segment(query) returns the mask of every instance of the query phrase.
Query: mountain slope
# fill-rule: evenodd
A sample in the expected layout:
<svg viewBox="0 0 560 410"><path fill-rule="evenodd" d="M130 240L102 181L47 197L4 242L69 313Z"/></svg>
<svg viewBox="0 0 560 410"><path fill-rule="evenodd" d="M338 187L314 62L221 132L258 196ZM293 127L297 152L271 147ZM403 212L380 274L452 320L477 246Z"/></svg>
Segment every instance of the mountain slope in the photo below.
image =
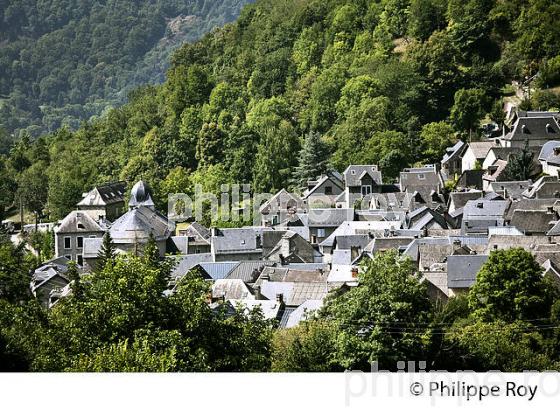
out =
<svg viewBox="0 0 560 410"><path fill-rule="evenodd" d="M172 0L140 1L124 0L92 1L68 0L8 0L0 2L0 102L0 126L10 133L26 129L33 135L56 130L62 124L76 128L82 120L101 113L109 106L123 103L131 89L141 84L162 82L170 53L183 42L196 40L203 34L234 19L242 6L250 0Z"/></svg>

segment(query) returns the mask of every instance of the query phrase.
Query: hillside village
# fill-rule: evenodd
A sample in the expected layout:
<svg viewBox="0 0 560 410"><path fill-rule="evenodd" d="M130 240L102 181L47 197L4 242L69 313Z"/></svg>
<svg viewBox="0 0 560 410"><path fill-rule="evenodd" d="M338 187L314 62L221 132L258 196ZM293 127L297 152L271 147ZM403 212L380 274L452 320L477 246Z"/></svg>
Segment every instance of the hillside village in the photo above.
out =
<svg viewBox="0 0 560 410"><path fill-rule="evenodd" d="M126 183L118 182L98 186L84 195L73 211L55 225L55 256L32 273L31 290L44 306L51 307L71 292L70 278L66 275L69 261L75 261L83 275L95 269L105 236L109 234L118 253L141 254L148 241L155 240L161 256L173 259L174 266L167 292L173 292L175 286L188 271L196 270L213 285L207 302L214 306L227 305L228 309L251 309L259 305L266 318L276 319L279 327L293 327L322 306L324 298L331 292L342 292L359 284L361 260L392 249L411 259L428 284L430 297L444 301L468 291L475 282L477 273L493 250L523 247L532 253L547 275L560 284L560 141L559 112L512 111L499 134L474 142L460 141L448 148L440 163L401 170L397 183L386 182L376 164L352 164L342 173L331 171L309 182L300 196L283 189L260 207L259 224L237 228L211 228L194 221L176 225L156 210L149 185L142 181L135 183L126 205ZM526 180L510 180L506 167L523 156L528 159Z"/></svg>

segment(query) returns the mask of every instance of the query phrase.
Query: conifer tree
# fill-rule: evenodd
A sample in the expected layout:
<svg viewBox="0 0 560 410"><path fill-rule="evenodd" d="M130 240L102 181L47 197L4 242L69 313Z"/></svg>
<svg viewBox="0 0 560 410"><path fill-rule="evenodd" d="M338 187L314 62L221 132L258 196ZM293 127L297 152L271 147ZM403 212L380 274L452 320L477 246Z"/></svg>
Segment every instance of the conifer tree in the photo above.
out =
<svg viewBox="0 0 560 410"><path fill-rule="evenodd" d="M116 255L115 247L109 232L106 232L103 238L102 246L99 252L98 256L99 260L98 265L98 270L103 270L108 263L112 263L115 259Z"/></svg>
<svg viewBox="0 0 560 410"><path fill-rule="evenodd" d="M303 187L309 179L312 179L327 171L327 158L328 154L326 145L322 140L319 133L311 131L306 136L302 148L299 153L298 160L298 164L292 175L292 185L295 187Z"/></svg>

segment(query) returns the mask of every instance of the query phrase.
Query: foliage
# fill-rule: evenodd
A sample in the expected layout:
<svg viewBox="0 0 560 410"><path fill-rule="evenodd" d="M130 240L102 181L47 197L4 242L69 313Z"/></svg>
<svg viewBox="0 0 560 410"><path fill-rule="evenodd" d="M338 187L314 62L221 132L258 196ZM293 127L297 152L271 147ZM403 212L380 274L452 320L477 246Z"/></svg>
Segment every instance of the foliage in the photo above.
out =
<svg viewBox="0 0 560 410"><path fill-rule="evenodd" d="M534 153L529 150L528 141L526 141L525 146L519 154L512 154L509 159L507 164L503 172L503 179L511 181L520 181L527 180L535 175Z"/></svg>
<svg viewBox="0 0 560 410"><path fill-rule="evenodd" d="M337 362L346 369L355 369L368 370L372 361L378 361L380 368L393 368L398 360L421 360L426 353L429 345L429 332L424 325L430 321L432 307L427 295L426 284L422 282L411 261L400 257L397 252L390 251L376 256L371 262L365 264L363 273L359 276L360 282L359 286L336 298L328 300L323 314L326 319L332 321L337 328L335 357Z"/></svg>
<svg viewBox="0 0 560 410"><path fill-rule="evenodd" d="M445 152L445 149L455 143L455 135L452 127L448 124L444 122L439 122L435 123L430 123L423 126L420 135L423 145L423 154L429 164L439 162Z"/></svg>
<svg viewBox="0 0 560 410"><path fill-rule="evenodd" d="M483 320L504 320L511 322L518 320L529 320L540 319L548 317L556 292L554 286L542 277L542 269L529 252L521 248L513 248L508 250L500 250L491 252L488 260L482 267L477 275L477 280L469 293L469 304L474 316Z"/></svg>

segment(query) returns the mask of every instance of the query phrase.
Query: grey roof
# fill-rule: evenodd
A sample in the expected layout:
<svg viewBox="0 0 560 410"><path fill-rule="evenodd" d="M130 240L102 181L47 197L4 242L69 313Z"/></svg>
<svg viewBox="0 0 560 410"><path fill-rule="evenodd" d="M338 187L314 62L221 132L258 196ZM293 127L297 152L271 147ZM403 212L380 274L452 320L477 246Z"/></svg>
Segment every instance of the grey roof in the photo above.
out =
<svg viewBox="0 0 560 410"><path fill-rule="evenodd" d="M284 265L282 266L290 269L301 270L308 270L312 271L319 270L327 271L329 267L329 264L325 263L289 263L291 264Z"/></svg>
<svg viewBox="0 0 560 410"><path fill-rule="evenodd" d="M455 209L463 208L466 203L470 200L478 199L482 197L483 193L481 190L468 190L470 191L454 192L450 192L449 206L453 205Z"/></svg>
<svg viewBox="0 0 560 410"><path fill-rule="evenodd" d="M174 258L175 263L171 275L173 277L182 277L194 267L199 264L203 262L212 262L212 253L201 253L197 254L182 255Z"/></svg>
<svg viewBox="0 0 560 410"><path fill-rule="evenodd" d="M356 234L354 235L343 235L335 237L334 241L336 249L345 250L350 250L357 247L357 248L364 249L367 244L373 239L367 234Z"/></svg>
<svg viewBox="0 0 560 410"><path fill-rule="evenodd" d="M314 270L295 269L283 267L265 267L256 283L259 284L269 281L280 282L310 282L319 283L326 282L327 275L325 271L321 271L320 269Z"/></svg>
<svg viewBox="0 0 560 410"><path fill-rule="evenodd" d="M72 211L62 220L59 226L56 231L62 233L76 233L80 232L85 233L89 233L104 232L104 229L90 216L86 212L80 211Z"/></svg>
<svg viewBox="0 0 560 410"><path fill-rule="evenodd" d="M468 149L470 149L473 153L475 158L481 160L479 159L484 159L487 155L491 148L496 147L496 143L492 141L482 141L480 142L472 142L468 144Z"/></svg>
<svg viewBox="0 0 560 410"><path fill-rule="evenodd" d="M264 268L265 267L275 266L275 262L271 261L242 261L225 277L228 279L240 279L246 282L254 282L258 277Z"/></svg>
<svg viewBox="0 0 560 410"><path fill-rule="evenodd" d="M141 180L132 187L131 194L129 201L129 208L136 207L144 206L149 207L154 207L155 205L152 199L151 195L151 191L147 183Z"/></svg>
<svg viewBox="0 0 560 410"><path fill-rule="evenodd" d="M557 176L551 176L545 175L540 178L530 187L522 195L528 198L533 198L537 197L542 198L560 198L560 182Z"/></svg>
<svg viewBox="0 0 560 410"><path fill-rule="evenodd" d="M400 183L401 191L405 191L412 192L417 191L421 187L428 187L431 189L436 189L443 186L443 182L435 166L424 166L426 167L414 168L405 168L400 174Z"/></svg>
<svg viewBox="0 0 560 410"><path fill-rule="evenodd" d="M560 129L553 114L551 112L549 116L519 117L515 124L512 131L505 135L502 139L509 140L513 140L524 141L530 139L546 139L553 140L560 137Z"/></svg>
<svg viewBox="0 0 560 410"><path fill-rule="evenodd" d="M306 300L291 313L285 325L286 328L296 327L302 321L311 318L315 312L322 308L323 304L323 300Z"/></svg>
<svg viewBox="0 0 560 410"><path fill-rule="evenodd" d="M276 296L280 294L283 294L284 303L288 306L298 306L308 300L322 300L327 295L331 288L326 282L263 282L261 286L261 294L268 298L270 300L275 300Z"/></svg>
<svg viewBox="0 0 560 410"><path fill-rule="evenodd" d="M315 193L315 191L319 189L325 182L330 181L341 190L344 190L344 184L341 175L337 172L328 172L326 175L322 175L315 183L313 188L306 190L302 195L302 199L306 199Z"/></svg>
<svg viewBox="0 0 560 410"><path fill-rule="evenodd" d="M350 221L354 220L354 208L311 208L308 213L297 214L304 225L312 227L337 227L346 221Z"/></svg>
<svg viewBox="0 0 560 410"><path fill-rule="evenodd" d="M476 280L476 276L482 266L488 260L488 255L451 255L447 257L447 263L448 285L449 288L468 288L472 286Z"/></svg>
<svg viewBox="0 0 560 410"><path fill-rule="evenodd" d="M532 183L529 179L525 181L505 181L491 182L490 186L492 190L504 198L511 198L516 199L521 198L524 191L527 190Z"/></svg>
<svg viewBox="0 0 560 410"><path fill-rule="evenodd" d="M238 266L239 262L202 262L196 265L199 267L210 276L210 278L214 280L221 279L225 279L234 268Z"/></svg>
<svg viewBox="0 0 560 410"><path fill-rule="evenodd" d="M349 165L343 174L345 183L347 187L354 186L361 186L361 180L365 175L369 175L371 177L375 184L380 185L382 184L382 180L381 173L378 169L377 165Z"/></svg>
<svg viewBox="0 0 560 410"><path fill-rule="evenodd" d="M241 309L246 315L252 311L257 308L261 311L265 319L278 319L282 320L282 315L286 308L282 309L282 304L275 300L264 300L242 299L231 299L230 301L236 309Z"/></svg>
<svg viewBox="0 0 560 410"><path fill-rule="evenodd" d="M511 202L507 200L489 200L483 199L481 200L471 200L466 203L463 209L463 219L466 219L480 217L502 217L505 215L508 208Z"/></svg>
<svg viewBox="0 0 560 410"><path fill-rule="evenodd" d="M510 225L517 227L518 229L526 234L530 234L534 233L539 234L544 234L550 231L553 226L558 219L558 214L555 212L550 212L546 210L530 210L516 209L513 213L511 220Z"/></svg>
<svg viewBox="0 0 560 410"><path fill-rule="evenodd" d="M227 228L223 229L215 229L215 235L211 237L212 251L217 254L224 253L258 253L262 250L260 242L261 235L260 231L253 228Z"/></svg>
<svg viewBox="0 0 560 410"><path fill-rule="evenodd" d="M540 151L538 159L541 161L545 161L549 164L556 165L556 166L560 165L560 156L558 152L557 148L560 148L560 141L549 141L544 144Z"/></svg>
<svg viewBox="0 0 560 410"><path fill-rule="evenodd" d="M446 150L442 160L441 163L444 164L448 162L452 159L456 157L461 156L465 150L467 146L466 145L463 141L459 140L458 140L456 144L451 147L446 148Z"/></svg>
<svg viewBox="0 0 560 410"><path fill-rule="evenodd" d="M497 159L493 164L489 166L485 173L482 177L483 180L488 181L497 181L498 179L505 169L508 163L506 160Z"/></svg>
<svg viewBox="0 0 560 410"><path fill-rule="evenodd" d="M110 233L115 243L134 243L135 241L144 242L149 239L151 233L156 241L166 240L170 237L174 228L167 218L152 209L148 207L141 206L130 210L115 221L110 228Z"/></svg>
<svg viewBox="0 0 560 410"><path fill-rule="evenodd" d="M548 210L551 208L555 210L560 209L560 206L555 203L559 200L555 198L537 199L531 199L523 198L523 199L512 201L510 206L506 215L506 220L511 220L512 217L515 210Z"/></svg>
<svg viewBox="0 0 560 410"><path fill-rule="evenodd" d="M282 328L286 328L290 315L298 308L296 307L285 307L282 316L280 320L279 327Z"/></svg>
<svg viewBox="0 0 560 410"><path fill-rule="evenodd" d="M126 187L126 183L121 181L117 182L112 182L94 187L91 191L85 194L82 200L78 203L78 207L101 206L122 202L124 202L124 198Z"/></svg>
<svg viewBox="0 0 560 410"><path fill-rule="evenodd" d="M220 298L222 297L227 300L232 299L254 299L253 295L245 283L240 279L217 279L212 285L212 298Z"/></svg>

